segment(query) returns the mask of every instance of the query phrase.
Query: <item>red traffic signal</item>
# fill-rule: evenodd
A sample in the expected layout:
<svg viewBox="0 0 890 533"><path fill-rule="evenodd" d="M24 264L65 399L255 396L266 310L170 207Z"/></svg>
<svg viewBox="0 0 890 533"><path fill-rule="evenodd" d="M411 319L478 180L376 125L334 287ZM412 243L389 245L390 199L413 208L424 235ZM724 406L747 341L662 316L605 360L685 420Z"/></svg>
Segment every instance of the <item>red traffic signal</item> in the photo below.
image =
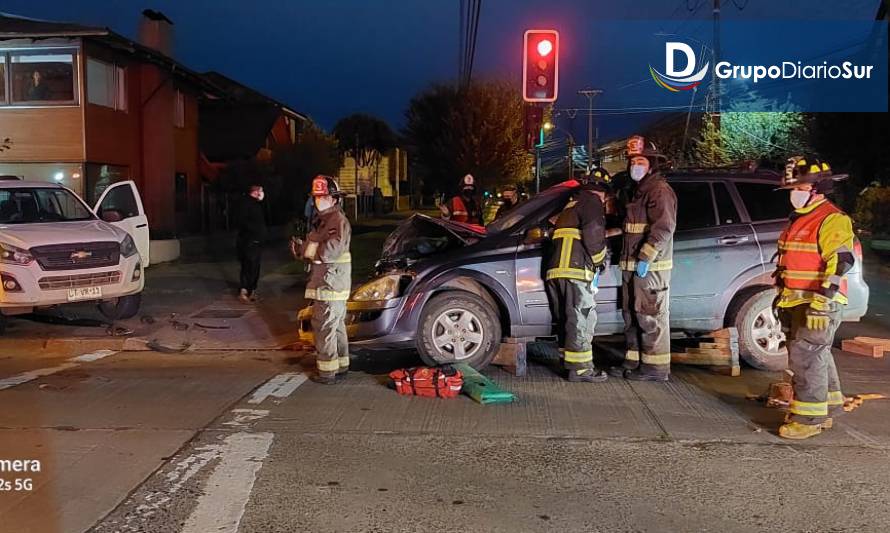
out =
<svg viewBox="0 0 890 533"><path fill-rule="evenodd" d="M523 58L523 99L528 102L552 102L557 99L558 89L558 70L559 36L558 32L554 30L527 30L524 35Z"/></svg>

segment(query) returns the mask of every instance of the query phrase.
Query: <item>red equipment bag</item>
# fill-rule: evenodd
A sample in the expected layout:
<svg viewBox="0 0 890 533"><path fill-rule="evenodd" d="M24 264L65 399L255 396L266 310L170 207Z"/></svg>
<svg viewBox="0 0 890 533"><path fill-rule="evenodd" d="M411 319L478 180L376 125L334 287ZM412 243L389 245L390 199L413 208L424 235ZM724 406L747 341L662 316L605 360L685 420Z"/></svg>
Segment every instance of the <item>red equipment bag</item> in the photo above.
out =
<svg viewBox="0 0 890 533"><path fill-rule="evenodd" d="M460 394L463 381L461 372L451 366L447 365L442 367L416 367L392 371L389 375L393 380L397 392L402 395L414 395L428 397L453 398Z"/></svg>

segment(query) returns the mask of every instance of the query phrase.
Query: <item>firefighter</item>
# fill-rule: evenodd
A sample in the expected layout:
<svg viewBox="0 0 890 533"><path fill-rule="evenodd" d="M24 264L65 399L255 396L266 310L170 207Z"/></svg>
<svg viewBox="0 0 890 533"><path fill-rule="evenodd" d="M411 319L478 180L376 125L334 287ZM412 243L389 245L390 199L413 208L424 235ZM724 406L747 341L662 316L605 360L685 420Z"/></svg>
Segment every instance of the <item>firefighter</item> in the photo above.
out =
<svg viewBox="0 0 890 533"><path fill-rule="evenodd" d="M669 295L674 231L676 226L677 202L675 193L659 171L668 161L651 142L647 144L643 136L630 137L627 144L628 173L633 182L625 214L621 257L623 314L625 322L626 351L623 368L615 368L610 373L637 381L667 381L670 373Z"/></svg>
<svg viewBox="0 0 890 533"><path fill-rule="evenodd" d="M445 203L440 205L443 218L463 223L478 225L482 225L482 213L480 204L476 198L476 192L475 179L470 173L462 177L459 194L453 197Z"/></svg>
<svg viewBox="0 0 890 533"><path fill-rule="evenodd" d="M494 219L500 218L516 207L520 202L518 187L512 184L504 187L502 194L503 203L499 207L495 216Z"/></svg>
<svg viewBox="0 0 890 533"><path fill-rule="evenodd" d="M842 308L847 302L847 283L845 275L854 265L854 236L851 219L825 197L832 191L834 181L844 179L847 175L835 175L828 164L810 156L795 156L788 160L781 188L790 189L790 201L794 209L787 227L779 238L777 267L774 274L778 291L775 308L786 337L794 394L785 423L779 429L779 436L789 439L807 439L833 426L833 416L842 413L844 400L837 370L831 350L835 333L841 321Z"/></svg>
<svg viewBox="0 0 890 533"><path fill-rule="evenodd" d="M310 274L305 293L305 298L313 300L311 321L315 339L317 374L311 379L322 384L333 384L346 377L349 366L348 342L345 323L346 305L351 290L351 257L349 249L351 238L351 226L341 207L342 192L334 179L328 176L320 175L313 179L311 192L317 210L315 227L309 232L305 243L300 240L293 241L292 253L301 257L310 263Z"/></svg>
<svg viewBox="0 0 890 533"><path fill-rule="evenodd" d="M601 382L608 378L607 374L596 369L593 362L592 341L597 318L595 296L598 289L599 275L603 268L606 257L604 203L606 188L599 184L586 184L579 189L574 198L558 216L553 236L554 244L546 273L547 289L555 321L560 331L559 337L564 350L564 364L569 382Z"/></svg>

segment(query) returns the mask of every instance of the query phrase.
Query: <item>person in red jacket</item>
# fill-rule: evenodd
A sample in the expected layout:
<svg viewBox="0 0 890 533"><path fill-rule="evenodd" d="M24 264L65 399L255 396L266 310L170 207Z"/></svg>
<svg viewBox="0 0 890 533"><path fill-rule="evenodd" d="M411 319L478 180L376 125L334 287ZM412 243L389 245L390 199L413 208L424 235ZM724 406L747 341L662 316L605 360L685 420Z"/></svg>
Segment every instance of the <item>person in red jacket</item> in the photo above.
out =
<svg viewBox="0 0 890 533"><path fill-rule="evenodd" d="M463 223L481 225L483 217L480 203L476 197L476 190L474 177L470 174L466 174L462 180L459 194L453 197L445 203L440 205L443 218Z"/></svg>

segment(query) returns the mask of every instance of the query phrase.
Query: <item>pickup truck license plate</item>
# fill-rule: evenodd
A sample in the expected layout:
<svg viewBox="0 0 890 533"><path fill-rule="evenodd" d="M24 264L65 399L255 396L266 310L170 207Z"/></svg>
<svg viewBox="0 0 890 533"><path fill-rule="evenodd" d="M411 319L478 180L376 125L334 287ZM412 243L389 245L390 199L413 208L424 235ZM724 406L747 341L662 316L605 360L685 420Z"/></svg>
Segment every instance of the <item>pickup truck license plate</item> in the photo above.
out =
<svg viewBox="0 0 890 533"><path fill-rule="evenodd" d="M68 302L100 299L102 295L101 287L84 287L80 288L76 288L68 289Z"/></svg>

